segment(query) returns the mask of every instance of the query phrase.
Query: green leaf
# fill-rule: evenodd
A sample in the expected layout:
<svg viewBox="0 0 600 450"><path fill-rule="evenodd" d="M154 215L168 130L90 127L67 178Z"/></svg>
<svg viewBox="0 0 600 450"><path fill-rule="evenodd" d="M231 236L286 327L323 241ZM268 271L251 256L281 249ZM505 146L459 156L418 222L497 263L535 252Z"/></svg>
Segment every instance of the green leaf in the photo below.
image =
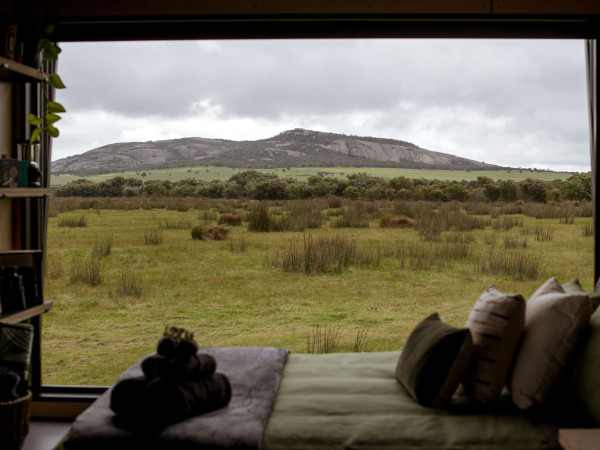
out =
<svg viewBox="0 0 600 450"><path fill-rule="evenodd" d="M30 139L30 143L32 143L36 142L40 134L42 133L43 129L39 127L33 130Z"/></svg>
<svg viewBox="0 0 600 450"><path fill-rule="evenodd" d="M58 89L62 89L66 88L66 87L63 83L59 75L55 73L53 73L49 75L48 80L49 84L54 88Z"/></svg>
<svg viewBox="0 0 600 450"><path fill-rule="evenodd" d="M46 106L46 109L48 113L57 113L66 112L66 110L63 105L57 102L53 101L49 101Z"/></svg>
<svg viewBox="0 0 600 450"><path fill-rule="evenodd" d="M43 29L43 33L46 35L53 33L54 29L54 25L52 24L47 24L49 25L45 25Z"/></svg>
<svg viewBox="0 0 600 450"><path fill-rule="evenodd" d="M53 113L48 113L47 115L46 113L45 119L46 123L51 124L56 122L60 120L62 118L58 115Z"/></svg>
<svg viewBox="0 0 600 450"><path fill-rule="evenodd" d="M36 126L40 126L42 123L42 119L38 117L33 114L29 114L27 117L27 122L32 125Z"/></svg>
<svg viewBox="0 0 600 450"><path fill-rule="evenodd" d="M57 45L50 41L49 41L48 45L44 48L44 58L48 61L55 61L58 59L58 55L61 51L61 50Z"/></svg>
<svg viewBox="0 0 600 450"><path fill-rule="evenodd" d="M55 138L59 136L59 130L55 127L49 124L49 125L46 126L46 130L50 136L54 137Z"/></svg>
<svg viewBox="0 0 600 450"><path fill-rule="evenodd" d="M37 46L37 53L39 53L45 50L45 49L51 41L47 40L49 39L42 38L38 41Z"/></svg>

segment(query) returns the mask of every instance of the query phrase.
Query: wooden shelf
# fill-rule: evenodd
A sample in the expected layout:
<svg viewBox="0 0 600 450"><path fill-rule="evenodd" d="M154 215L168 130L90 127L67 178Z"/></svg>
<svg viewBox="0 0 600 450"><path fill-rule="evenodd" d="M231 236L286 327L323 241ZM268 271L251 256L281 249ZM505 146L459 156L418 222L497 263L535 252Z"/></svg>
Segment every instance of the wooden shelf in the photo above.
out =
<svg viewBox="0 0 600 450"><path fill-rule="evenodd" d="M0 81L19 82L35 82L40 81L48 77L49 75L34 68L11 60L0 56Z"/></svg>
<svg viewBox="0 0 600 450"><path fill-rule="evenodd" d="M600 428L591 428L587 429L559 429L559 444L566 450L587 450L598 449L600 445Z"/></svg>
<svg viewBox="0 0 600 450"><path fill-rule="evenodd" d="M16 187L18 188L0 188L0 199L5 198L24 198L41 197L48 196L52 193L50 188L38 188L34 187L30 188L22 187L23 188Z"/></svg>
<svg viewBox="0 0 600 450"><path fill-rule="evenodd" d="M12 312L4 314L0 314L0 323L13 324L19 323L21 322L40 315L52 309L53 305L53 301L47 301L42 304L24 310Z"/></svg>

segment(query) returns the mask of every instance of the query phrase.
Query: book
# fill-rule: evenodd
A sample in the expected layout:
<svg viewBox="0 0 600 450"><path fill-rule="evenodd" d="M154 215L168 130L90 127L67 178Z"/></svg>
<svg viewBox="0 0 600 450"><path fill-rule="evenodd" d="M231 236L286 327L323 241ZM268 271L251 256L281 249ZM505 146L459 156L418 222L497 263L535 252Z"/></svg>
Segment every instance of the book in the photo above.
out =
<svg viewBox="0 0 600 450"><path fill-rule="evenodd" d="M33 250L24 250L22 251L16 251L0 253L0 306L2 314L21 310L42 304L43 302L41 279L41 251Z"/></svg>

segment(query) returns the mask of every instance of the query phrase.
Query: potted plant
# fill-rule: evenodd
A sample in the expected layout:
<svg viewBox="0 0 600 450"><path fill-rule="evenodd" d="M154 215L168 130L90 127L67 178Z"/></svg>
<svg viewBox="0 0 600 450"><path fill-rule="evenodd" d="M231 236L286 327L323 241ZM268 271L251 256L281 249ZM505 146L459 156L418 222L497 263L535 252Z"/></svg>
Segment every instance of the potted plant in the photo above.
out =
<svg viewBox="0 0 600 450"><path fill-rule="evenodd" d="M30 410L32 394L29 390L27 380L33 342L33 326L29 324L0 324L0 448L4 450L20 449L29 430Z"/></svg>

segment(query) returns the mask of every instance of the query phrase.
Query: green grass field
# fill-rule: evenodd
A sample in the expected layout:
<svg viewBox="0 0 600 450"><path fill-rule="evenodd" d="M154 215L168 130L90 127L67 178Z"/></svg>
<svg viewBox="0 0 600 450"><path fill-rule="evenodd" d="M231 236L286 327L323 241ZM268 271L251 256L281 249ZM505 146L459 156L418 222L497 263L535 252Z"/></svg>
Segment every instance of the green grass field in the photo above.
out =
<svg viewBox="0 0 600 450"><path fill-rule="evenodd" d="M551 181L557 179L567 179L573 173L565 172L538 172L525 169L506 171L471 171L449 170L424 170L418 169L334 167L292 167L288 169L256 169L261 172L273 173L282 178L287 177L305 180L310 176L322 174L328 176L344 178L349 174L365 172L371 175L387 179L402 176L419 179L420 178L446 180L451 181L476 180L478 176L487 176L494 180L511 180L518 181L529 178ZM80 178L86 178L96 183L116 176L131 177L147 180L167 180L175 182L187 178L192 178L204 181L221 180L227 180L234 174L244 170L226 167L203 166L192 168L182 168L141 171L137 172L132 171L83 177L72 175L53 175L51 179L51 186L63 185ZM142 172L146 173L145 177L140 176Z"/></svg>
<svg viewBox="0 0 600 450"><path fill-rule="evenodd" d="M292 208L318 210L325 222L320 228L302 231L249 232L247 220L238 226L228 226L227 241L192 240L190 225L213 226L222 213L247 215L251 204L236 201L166 200L164 204L145 205L124 199L97 204L92 209L75 199L53 199L48 236L48 257L45 298L54 301L54 309L44 316L42 360L44 384L113 384L117 375L139 358L153 351L165 325L183 327L193 331L200 346L281 346L296 352L307 352L309 338L315 338L316 326L341 332L337 351L354 351L357 335L367 332L362 351L400 350L413 327L425 316L436 311L452 325L463 326L477 297L491 284L506 292L520 292L527 298L551 275L563 282L578 276L585 288L592 289L593 269L593 238L584 232L591 222L590 209L581 205L522 205L517 212L514 205L465 205L412 202L366 202L313 200L270 203L270 211L277 220L291 213ZM380 256L373 265L352 265L338 272L324 273L287 272L273 262L307 239L338 238L356 246L357 251L370 249ZM490 273L482 268L495 254L514 255L539 261L537 273L529 280L508 272ZM363 211L369 218L369 228L334 228L335 221L351 210ZM424 226L444 217L455 220L448 231L430 231L433 241L424 241ZM380 228L380 216L406 218L409 228ZM451 253L446 264L416 254L444 248ZM100 264L98 285L69 279L99 268L92 263ZM91 259L93 248L110 242L110 254ZM140 284L141 296L119 293L129 286L127 281ZM162 241L159 245L145 244L151 230L156 230ZM465 218L478 222L483 228L465 229ZM462 256L455 252L463 244L471 250ZM547 231L546 241L537 240L541 230ZM419 250L409 257L404 251L410 247Z"/></svg>

